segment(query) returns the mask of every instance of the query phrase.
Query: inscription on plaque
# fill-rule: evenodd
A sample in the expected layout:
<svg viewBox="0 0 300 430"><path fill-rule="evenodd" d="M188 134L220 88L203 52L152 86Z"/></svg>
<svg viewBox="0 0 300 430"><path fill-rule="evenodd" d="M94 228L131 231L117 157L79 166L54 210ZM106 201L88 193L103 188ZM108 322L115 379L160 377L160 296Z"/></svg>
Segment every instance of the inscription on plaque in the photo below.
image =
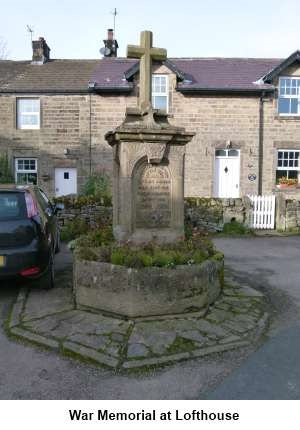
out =
<svg viewBox="0 0 300 430"><path fill-rule="evenodd" d="M136 228L166 228L170 227L171 219L171 181L168 169L164 166L157 166L148 165L142 166L137 178L136 214Z"/></svg>

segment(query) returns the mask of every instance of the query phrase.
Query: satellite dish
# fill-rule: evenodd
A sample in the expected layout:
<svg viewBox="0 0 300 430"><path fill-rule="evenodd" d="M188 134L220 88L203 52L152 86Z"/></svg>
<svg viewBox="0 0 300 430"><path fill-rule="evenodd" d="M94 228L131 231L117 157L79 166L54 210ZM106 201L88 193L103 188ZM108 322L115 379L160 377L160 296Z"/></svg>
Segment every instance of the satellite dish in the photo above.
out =
<svg viewBox="0 0 300 430"><path fill-rule="evenodd" d="M103 47L100 49L100 53L104 56L109 56L111 53L111 49L110 49L107 47Z"/></svg>

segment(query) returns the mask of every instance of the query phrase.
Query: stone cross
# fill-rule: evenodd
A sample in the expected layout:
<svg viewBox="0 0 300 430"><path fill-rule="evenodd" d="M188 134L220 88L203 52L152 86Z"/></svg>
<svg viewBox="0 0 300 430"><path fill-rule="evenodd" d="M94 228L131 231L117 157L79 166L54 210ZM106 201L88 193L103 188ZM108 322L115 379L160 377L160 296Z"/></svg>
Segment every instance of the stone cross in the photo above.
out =
<svg viewBox="0 0 300 430"><path fill-rule="evenodd" d="M167 53L166 49L152 47L152 43L153 35L151 31L142 31L140 37L140 46L132 45L127 45L127 58L140 58L140 78L139 101L139 106L142 112L149 111L152 106L152 60L157 60L164 61L167 57Z"/></svg>

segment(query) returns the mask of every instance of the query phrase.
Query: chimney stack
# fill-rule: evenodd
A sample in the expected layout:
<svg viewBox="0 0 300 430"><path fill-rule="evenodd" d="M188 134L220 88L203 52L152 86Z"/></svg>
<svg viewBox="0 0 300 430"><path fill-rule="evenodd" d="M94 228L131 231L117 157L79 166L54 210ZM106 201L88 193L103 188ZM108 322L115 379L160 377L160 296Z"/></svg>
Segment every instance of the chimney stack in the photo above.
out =
<svg viewBox="0 0 300 430"><path fill-rule="evenodd" d="M108 29L107 34L107 39L102 41L104 42L104 47L100 51L104 56L105 57L117 57L117 53L118 45L117 41L114 38L114 33L113 29Z"/></svg>
<svg viewBox="0 0 300 430"><path fill-rule="evenodd" d="M50 49L45 40L43 37L39 37L39 39L35 41L32 41L32 47L33 51L32 60L32 64L43 64L50 60Z"/></svg>

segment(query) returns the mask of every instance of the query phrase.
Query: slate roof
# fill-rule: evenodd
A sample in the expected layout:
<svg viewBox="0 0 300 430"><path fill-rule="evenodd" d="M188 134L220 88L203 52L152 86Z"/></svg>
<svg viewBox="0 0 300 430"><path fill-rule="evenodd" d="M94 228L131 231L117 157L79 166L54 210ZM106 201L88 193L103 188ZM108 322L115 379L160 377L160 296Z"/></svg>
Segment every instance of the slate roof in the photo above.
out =
<svg viewBox="0 0 300 430"><path fill-rule="evenodd" d="M120 58L103 58L97 65L95 70L90 79L90 83L95 83L95 90L101 90L105 91L114 90L126 90L130 91L132 89L132 85L125 77L126 72L133 66L138 62L134 59Z"/></svg>
<svg viewBox="0 0 300 430"><path fill-rule="evenodd" d="M106 58L95 60L52 60L42 65L32 65L30 61L14 61L0 60L0 92L37 92L59 92L63 93L72 92L86 92L90 91L105 92L123 91L130 92L132 88L132 75L138 71L138 61L134 59L118 58ZM280 65L283 59L232 58L171 58L166 61L166 66L171 65L177 74L178 82L177 90L184 92L211 91L236 91L260 91L264 89L272 89L273 85L258 81L272 70Z"/></svg>
<svg viewBox="0 0 300 430"><path fill-rule="evenodd" d="M183 82L178 84L178 89L183 91L206 90L240 90L249 91L259 89L268 89L273 87L267 84L262 83L258 84L257 82L275 67L279 65L282 61L281 59L233 58L201 58L197 59L170 59L180 70L184 72L185 78Z"/></svg>
<svg viewBox="0 0 300 430"><path fill-rule="evenodd" d="M97 65L101 60L52 60L42 65L34 65L29 61L14 61L0 60L0 92L64 92L87 92L90 78Z"/></svg>

